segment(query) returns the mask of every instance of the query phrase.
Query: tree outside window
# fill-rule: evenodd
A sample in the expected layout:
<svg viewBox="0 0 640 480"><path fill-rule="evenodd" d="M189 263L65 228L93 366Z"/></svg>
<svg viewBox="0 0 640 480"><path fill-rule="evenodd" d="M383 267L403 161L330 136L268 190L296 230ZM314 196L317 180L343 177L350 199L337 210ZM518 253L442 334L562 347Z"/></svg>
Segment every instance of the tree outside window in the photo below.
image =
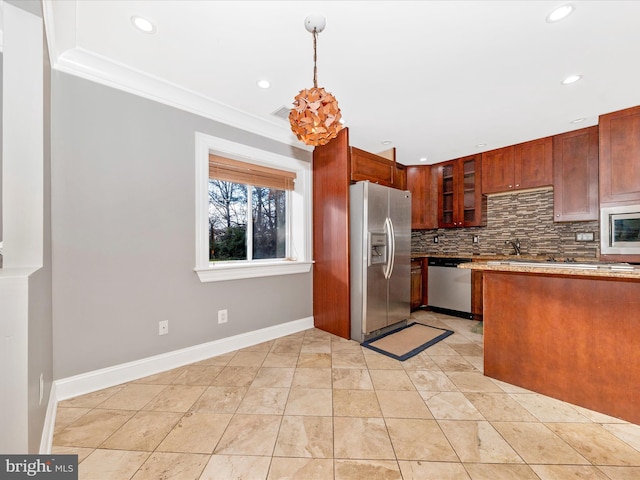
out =
<svg viewBox="0 0 640 480"><path fill-rule="evenodd" d="M286 258L286 247L287 191L282 189L251 185L209 178L209 261L249 260ZM251 214L251 223L248 223L249 210Z"/></svg>

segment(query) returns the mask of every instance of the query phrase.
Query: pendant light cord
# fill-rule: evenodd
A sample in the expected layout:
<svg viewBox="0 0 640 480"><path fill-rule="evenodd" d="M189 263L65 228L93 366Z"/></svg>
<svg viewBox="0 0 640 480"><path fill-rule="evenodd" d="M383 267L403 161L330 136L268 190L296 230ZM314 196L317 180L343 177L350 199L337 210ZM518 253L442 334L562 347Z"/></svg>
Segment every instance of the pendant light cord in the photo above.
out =
<svg viewBox="0 0 640 480"><path fill-rule="evenodd" d="M314 60L314 76L313 80L314 84L314 87L317 88L317 37L318 33L315 27L312 33L313 35Z"/></svg>

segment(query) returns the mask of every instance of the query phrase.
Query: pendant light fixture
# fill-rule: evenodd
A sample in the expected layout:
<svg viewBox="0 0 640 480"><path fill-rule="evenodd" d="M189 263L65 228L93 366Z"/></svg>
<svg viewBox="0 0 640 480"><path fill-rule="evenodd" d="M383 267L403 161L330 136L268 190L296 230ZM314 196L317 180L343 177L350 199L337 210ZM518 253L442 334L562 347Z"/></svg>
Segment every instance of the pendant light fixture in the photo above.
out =
<svg viewBox="0 0 640 480"><path fill-rule="evenodd" d="M307 145L317 146L327 144L331 139L335 138L343 126L340 122L341 114L337 101L334 96L323 88L318 88L317 81L317 36L325 28L326 20L321 14L311 14L305 20L305 27L313 36L314 58L314 67L313 88L301 90L295 98L289 115L289 119L293 133L295 133L298 139Z"/></svg>

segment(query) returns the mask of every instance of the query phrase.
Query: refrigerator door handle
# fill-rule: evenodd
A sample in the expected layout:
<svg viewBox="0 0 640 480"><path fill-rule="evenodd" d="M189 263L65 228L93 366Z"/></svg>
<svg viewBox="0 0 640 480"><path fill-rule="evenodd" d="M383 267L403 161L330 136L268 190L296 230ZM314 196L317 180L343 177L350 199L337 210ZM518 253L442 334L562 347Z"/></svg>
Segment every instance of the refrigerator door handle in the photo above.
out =
<svg viewBox="0 0 640 480"><path fill-rule="evenodd" d="M384 275L385 279L389 279L393 272L395 256L395 234L393 226L393 223L388 216L385 220L385 231L387 235L388 254L387 259L387 263L386 267L384 271Z"/></svg>

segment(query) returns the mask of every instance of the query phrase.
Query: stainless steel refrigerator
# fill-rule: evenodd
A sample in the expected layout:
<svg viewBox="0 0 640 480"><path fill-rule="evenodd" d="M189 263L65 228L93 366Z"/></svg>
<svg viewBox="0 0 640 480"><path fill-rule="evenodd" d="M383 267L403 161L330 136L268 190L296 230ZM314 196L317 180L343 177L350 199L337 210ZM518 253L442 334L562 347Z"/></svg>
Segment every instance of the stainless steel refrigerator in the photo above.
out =
<svg viewBox="0 0 640 480"><path fill-rule="evenodd" d="M411 232L411 192L390 188L365 181L350 185L350 232L351 322L351 339L361 342L384 332L397 324L399 326L410 317L410 286L411 264L410 256Z"/></svg>

